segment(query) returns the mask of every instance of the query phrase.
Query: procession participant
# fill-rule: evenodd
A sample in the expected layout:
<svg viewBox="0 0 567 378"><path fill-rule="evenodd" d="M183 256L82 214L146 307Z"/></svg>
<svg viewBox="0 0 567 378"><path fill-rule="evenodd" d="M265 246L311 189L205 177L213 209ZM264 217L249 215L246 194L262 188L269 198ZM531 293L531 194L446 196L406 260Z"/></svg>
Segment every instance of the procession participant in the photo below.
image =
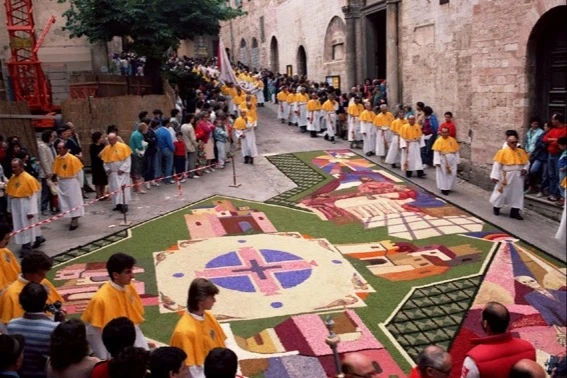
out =
<svg viewBox="0 0 567 378"><path fill-rule="evenodd" d="M427 175L423 172L423 165L421 157L421 147L425 145L421 128L416 122L416 117L411 114L408 118L408 123L403 125L400 131L400 137L401 159L402 168L408 178L412 177L413 171L417 171L418 178L422 178Z"/></svg>
<svg viewBox="0 0 567 378"><path fill-rule="evenodd" d="M8 206L8 210L12 215L13 226L15 230L20 230L30 226L39 221L38 196L41 190L39 182L31 175L24 170L24 162L20 159L14 159L10 162L13 174L6 185L5 193L9 196ZM21 246L20 256L22 257L34 248L37 248L47 240L42 235L40 227L34 227L25 231L17 233L14 237L16 244Z"/></svg>
<svg viewBox="0 0 567 378"><path fill-rule="evenodd" d="M391 142L392 137L392 133L390 131L390 126L394 120L394 116L389 112L386 104L382 104L380 107L380 113L377 114L374 120L374 125L376 128L376 155L383 158L387 155L388 147Z"/></svg>
<svg viewBox="0 0 567 378"><path fill-rule="evenodd" d="M246 95L240 86L236 86L236 96L233 97L234 108L233 109L233 114L238 117L238 109L242 103L246 101Z"/></svg>
<svg viewBox="0 0 567 378"><path fill-rule="evenodd" d="M327 128L326 135L326 140L327 138L334 144L335 142L335 136L337 132L337 111L339 108L339 103L337 102L333 93L329 93L327 101L323 102L322 108L322 112L324 116Z"/></svg>
<svg viewBox="0 0 567 378"><path fill-rule="evenodd" d="M281 123L285 124L288 117L289 111L289 105L287 101L287 98L289 94L287 86L284 86L282 90L277 94L278 105L278 109L277 118L281 120Z"/></svg>
<svg viewBox="0 0 567 378"><path fill-rule="evenodd" d="M393 121L390 126L390 130L392 134L392 139L389 146L387 155L384 163L390 164L392 168L396 168L396 164L400 163L400 155L399 134L401 129L403 125L407 123L405 116L404 110L398 110L398 117Z"/></svg>
<svg viewBox="0 0 567 378"><path fill-rule="evenodd" d="M371 156L375 154L376 141L375 140L376 136L375 127L373 126L373 122L376 116L377 115L373 112L371 103L368 101L364 105L365 109L360 115L360 119L363 142L363 151L366 156Z"/></svg>
<svg viewBox="0 0 567 378"><path fill-rule="evenodd" d="M149 349L147 342L140 328L140 324L144 321L144 308L138 293L131 283L134 277L133 269L136 261L133 257L123 253L115 253L107 260L106 267L110 279L102 285L90 300L81 318L87 325L87 338L95 356L101 359L110 359L110 354L105 347L102 338L102 330L111 320L121 317L125 317L131 320L135 326L136 336L134 346Z"/></svg>
<svg viewBox="0 0 567 378"><path fill-rule="evenodd" d="M83 168L83 164L80 159L68 152L66 143L60 142L57 146L57 154L53 166L53 173L52 181L57 182L58 198L61 211L64 212L71 211L63 216L67 218L71 218L71 222L69 226L69 230L74 230L79 227L78 219L85 215L82 191L81 172Z"/></svg>
<svg viewBox="0 0 567 378"><path fill-rule="evenodd" d="M216 301L215 296L219 293L219 289L215 284L208 280L203 278L196 278L191 283L188 291L187 310L178 322L175 328L170 341L170 346L182 349L187 355L185 363L189 368L191 378L204 378L204 363L209 351L216 347L226 347L225 341L227 338L220 325L213 315L210 311Z"/></svg>
<svg viewBox="0 0 567 378"><path fill-rule="evenodd" d="M0 222L0 296L4 289L17 279L21 271L20 265L17 259L8 248L8 245L10 241L11 233L11 228L6 222Z"/></svg>
<svg viewBox="0 0 567 378"><path fill-rule="evenodd" d="M236 138L241 139L242 151L244 159L244 163L254 165L254 159L257 155L257 150L255 133L255 129L257 125L256 121L252 118L248 117L248 110L241 108L240 111L240 116L235 121L233 126Z"/></svg>
<svg viewBox="0 0 567 378"><path fill-rule="evenodd" d="M53 263L52 259L43 252L35 250L28 253L21 259L21 273L2 293L0 297L0 332L2 332L3 325L5 325L12 319L20 317L24 314L24 310L21 305L19 300L20 294L25 286L31 282L41 284L46 290L48 295L47 304L53 304L57 302L63 303L63 299L51 282L46 277L47 273L51 270Z"/></svg>
<svg viewBox="0 0 567 378"><path fill-rule="evenodd" d="M496 153L490 177L495 184L493 192L490 198L490 202L493 206L493 214L499 216L501 208L505 205L510 205L511 208L510 217L519 220L524 220L520 213L524 204L524 185L525 177L529 168L529 159L527 153L522 148L517 148L518 138L512 135L507 138L508 147L503 148Z"/></svg>
<svg viewBox="0 0 567 378"><path fill-rule="evenodd" d="M286 100L288 104L288 125L293 126L291 125L296 125L297 119L295 111L296 95L294 92L295 88L291 88L289 92Z"/></svg>
<svg viewBox="0 0 567 378"><path fill-rule="evenodd" d="M364 109L363 105L360 103L361 99L356 95L353 102L349 105L347 109L348 119L348 140L351 148L359 148L362 141L362 135L360 131L360 122L359 117Z"/></svg>
<svg viewBox="0 0 567 378"><path fill-rule="evenodd" d="M237 92L233 82L228 82L221 87L221 93L225 96L227 105L229 110L233 115L234 113L234 103L233 99L237 94Z"/></svg>
<svg viewBox="0 0 567 378"><path fill-rule="evenodd" d="M255 76L254 77L252 94L253 93L257 99L257 105L260 107L264 107L265 98L264 97L264 83L260 74L259 74Z"/></svg>
<svg viewBox="0 0 567 378"><path fill-rule="evenodd" d="M114 211L120 211L124 213L128 212L128 204L130 200L130 191L131 179L130 175L131 165L131 157L132 151L129 146L118 141L116 133L109 133L108 138L109 144L100 152L100 157L103 161L104 168L108 175L109 189L112 194L112 201L115 206ZM124 192L121 188L125 186Z"/></svg>
<svg viewBox="0 0 567 378"><path fill-rule="evenodd" d="M306 132L308 122L306 105L309 100L309 96L306 93L306 87L299 87L298 92L295 97L295 105L294 109L296 117L296 122L302 133Z"/></svg>
<svg viewBox="0 0 567 378"><path fill-rule="evenodd" d="M440 130L441 137L436 140L432 148L434 152L434 157L433 161L436 168L436 183L438 188L444 195L448 195L454 185L457 173L457 166L460 162L459 145L455 138L450 136L450 128L447 126L442 126Z"/></svg>
<svg viewBox="0 0 567 378"><path fill-rule="evenodd" d="M311 101L310 99L306 106L307 114L307 121L308 119L307 129L310 133L310 136L313 138L317 137L317 133L320 132L320 124L321 104L319 101L317 92L313 91L311 94Z"/></svg>

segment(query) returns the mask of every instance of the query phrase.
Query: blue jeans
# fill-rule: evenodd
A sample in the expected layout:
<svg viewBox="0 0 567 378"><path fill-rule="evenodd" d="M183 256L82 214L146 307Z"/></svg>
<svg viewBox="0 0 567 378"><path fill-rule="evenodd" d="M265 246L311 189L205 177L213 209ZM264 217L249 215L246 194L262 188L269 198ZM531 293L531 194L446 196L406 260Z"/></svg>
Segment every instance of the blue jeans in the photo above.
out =
<svg viewBox="0 0 567 378"><path fill-rule="evenodd" d="M540 188L539 191L542 192L546 189L549 189L549 181L548 168L547 161L534 160L531 165L530 170L530 183L535 186L539 180L540 184Z"/></svg>
<svg viewBox="0 0 567 378"><path fill-rule="evenodd" d="M561 194L559 178L559 173L558 162L561 154L554 155L550 154L548 156L548 164L549 186L549 191L551 196L559 197Z"/></svg>
<svg viewBox="0 0 567 378"><path fill-rule="evenodd" d="M156 177L168 177L168 180L172 180L172 176L173 166L173 151L166 148L158 150L158 164L156 168Z"/></svg>

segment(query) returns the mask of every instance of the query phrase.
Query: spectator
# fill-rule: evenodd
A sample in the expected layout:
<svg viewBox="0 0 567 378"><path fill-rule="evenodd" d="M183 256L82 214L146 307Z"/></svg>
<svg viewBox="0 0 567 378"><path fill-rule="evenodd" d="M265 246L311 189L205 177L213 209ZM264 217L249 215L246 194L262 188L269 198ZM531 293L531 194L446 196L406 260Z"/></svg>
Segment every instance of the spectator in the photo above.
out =
<svg viewBox="0 0 567 378"><path fill-rule="evenodd" d="M537 362L528 359L524 359L517 362L511 369L508 378L546 378L546 374L544 370Z"/></svg>
<svg viewBox="0 0 567 378"><path fill-rule="evenodd" d="M138 122L137 120L134 124L133 131L139 130L138 129L138 127L139 123L144 122L144 119L147 118L148 112L146 111L141 111L138 115Z"/></svg>
<svg viewBox="0 0 567 378"><path fill-rule="evenodd" d="M175 149L172 136L167 129L160 124L155 133L157 141L158 151L157 149L158 159L158 163L156 167L156 176L165 178L165 184L173 184L172 176L173 164L173 156Z"/></svg>
<svg viewBox="0 0 567 378"><path fill-rule="evenodd" d="M550 195L547 199L553 202L557 201L560 197L560 185L559 178L558 163L561 153L557 141L562 137L567 137L567 125L564 124L564 116L560 113L555 113L552 118L553 127L543 138L543 142L547 144L548 156L549 191Z"/></svg>
<svg viewBox="0 0 567 378"><path fill-rule="evenodd" d="M558 161L558 170L559 178L560 194L559 203L563 206L565 199L565 190L563 184L566 177L567 171L567 136L559 138L557 142L559 149L562 152Z"/></svg>
<svg viewBox="0 0 567 378"><path fill-rule="evenodd" d="M181 130L187 153L187 165L186 169L188 172L188 178L192 179L195 178L199 178L199 176L195 175L196 161L197 156L198 142L196 138L194 124L195 126L195 115L191 113L185 116L184 124L181 126Z"/></svg>
<svg viewBox="0 0 567 378"><path fill-rule="evenodd" d="M169 120L169 122L174 130L175 134L176 133L180 131L181 123L181 113L179 109L175 108L170 111L171 116Z"/></svg>
<svg viewBox="0 0 567 378"><path fill-rule="evenodd" d="M6 219L7 207L7 202L5 192L6 187L8 180L4 173L4 169L2 165L0 165L0 221L4 221Z"/></svg>
<svg viewBox="0 0 567 378"><path fill-rule="evenodd" d="M341 365L341 370L345 377L346 378L361 378L359 377L369 378L378 377L382 370L376 361L372 361L368 356L360 352L356 352L347 354L344 358Z"/></svg>
<svg viewBox="0 0 567 378"><path fill-rule="evenodd" d="M159 183L153 180L156 178L156 168L158 163L157 161L158 157L157 150L157 140L155 132L159 124L157 121L153 121L147 118L142 121L150 126L146 134L144 134L144 140L147 144L146 151L144 155L143 177L145 182L145 186L146 190L150 190L151 186L159 186Z"/></svg>
<svg viewBox="0 0 567 378"><path fill-rule="evenodd" d="M19 378L18 372L22 366L23 360L23 353L25 342L24 336L18 335L6 335L0 334L0 378Z"/></svg>
<svg viewBox="0 0 567 378"><path fill-rule="evenodd" d="M103 328L102 335L102 341L111 358L116 358L125 348L134 346L136 336L136 332L134 324L131 320L125 317L119 317L112 320ZM105 360L97 364L94 368L92 374L91 378L109 378L109 360Z"/></svg>
<svg viewBox="0 0 567 378"><path fill-rule="evenodd" d="M5 290L0 297L0 323L6 324L12 319L20 317L24 314L25 309L21 305L21 299L20 294L28 283L35 283L40 284L46 288L49 294L47 303L52 304L58 301L63 303L63 300L53 285L45 278L47 273L52 267L52 259L44 253L40 251L33 251L26 255L21 262L21 268L22 274L11 284Z"/></svg>
<svg viewBox="0 0 567 378"><path fill-rule="evenodd" d="M425 104L421 101L416 103L416 115L415 113L416 118L416 122L421 126L424 118L424 110Z"/></svg>
<svg viewBox="0 0 567 378"><path fill-rule="evenodd" d="M41 181L41 215L47 215L48 207L51 202L52 195L51 188L53 184L50 183L53 172L53 163L55 159L56 152L53 143L55 140L55 136L54 132L50 130L45 130L41 136L41 140L38 144L39 166L39 177Z"/></svg>
<svg viewBox="0 0 567 378"><path fill-rule="evenodd" d="M528 178L530 183L531 193L536 193L537 198L543 197L549 189L548 168L547 162L548 158L547 145L543 142L543 138L547 132L551 129L551 122L544 123L543 133L538 138L534 151L530 154L530 169Z"/></svg>
<svg viewBox="0 0 567 378"><path fill-rule="evenodd" d="M118 128L116 125L112 124L108 126L106 132L106 137L105 144L109 144L108 136L111 134L116 134L118 142L123 143L125 143L123 139L120 137Z"/></svg>
<svg viewBox="0 0 567 378"><path fill-rule="evenodd" d="M7 334L20 334L25 338L23 363L19 373L26 378L43 378L47 377L45 368L49 351L51 334L59 324L48 317L44 312L48 297L45 287L37 283L31 282L24 287L19 296L20 304L25 312L22 317L12 319L7 326Z"/></svg>
<svg viewBox="0 0 567 378"><path fill-rule="evenodd" d="M144 136L148 131L149 126L143 122L138 123L138 129L131 134L129 144L132 151L131 168L131 175L134 187L134 191L143 194L148 193L143 188L143 179L144 157L148 143L144 141Z"/></svg>
<svg viewBox="0 0 567 378"><path fill-rule="evenodd" d="M408 378L424 378L449 377L452 370L452 364L451 355L439 346L432 345L425 348L417 357L417 366L413 368Z"/></svg>
<svg viewBox="0 0 567 378"><path fill-rule="evenodd" d="M149 378L150 376L148 372L150 352L142 348L134 347L127 347L115 358L109 362L109 378Z"/></svg>
<svg viewBox="0 0 567 378"><path fill-rule="evenodd" d="M183 138L183 133L180 131L176 133L176 138L174 142L174 146L175 150L174 155L174 163L176 178L182 183L186 182L185 176L186 164L186 157L187 155L185 145Z"/></svg>
<svg viewBox="0 0 567 378"><path fill-rule="evenodd" d="M102 150L104 149L105 145L102 138L102 133L97 131L93 133L91 137L92 141L89 151L90 155L92 178L93 185L95 185L96 195L96 199L100 199L105 196L106 191L106 187L108 184L108 178L105 170L104 169L104 164L102 160L99 155Z"/></svg>
<svg viewBox="0 0 567 378"><path fill-rule="evenodd" d="M208 354L205 360L204 367L204 373L206 378L234 378L236 375L238 367L238 362L237 355L231 350L226 348L218 347L212 349Z"/></svg>
<svg viewBox="0 0 567 378"><path fill-rule="evenodd" d="M422 160L425 168L433 165L433 156L432 147L437 138L438 129L439 125L438 121L431 107L425 106L423 109L423 120L421 124L422 128L423 136L425 143L425 147L422 147Z"/></svg>
<svg viewBox="0 0 567 378"><path fill-rule="evenodd" d="M55 329L51 335L51 340L49 352L50 359L47 368L47 378L90 378L93 368L99 359L89 356L89 346L86 337L86 327L79 319L72 319L59 324Z"/></svg>
<svg viewBox="0 0 567 378"><path fill-rule="evenodd" d="M506 307L499 303L495 302L488 302L482 312L481 326L487 336L483 338L472 339L472 343L476 345L468 352L462 368L462 378L504 377L508 375L513 365L517 362L523 359L529 359L535 361L536 355L534 346L527 341L512 337L507 331L510 320L510 315Z"/></svg>
<svg viewBox="0 0 567 378"><path fill-rule="evenodd" d="M456 133L456 128L455 124L453 120L453 116L452 112L448 111L444 113L445 122L444 122L438 127L440 131L443 127L447 127L449 130L449 136L454 137L452 138L457 138Z"/></svg>
<svg viewBox="0 0 567 378"><path fill-rule="evenodd" d="M153 351L150 356L150 362L149 362L151 374L151 378L187 378L188 370L185 364L185 360L187 356L181 349L173 347L161 347ZM215 376L218 378L223 378L220 376Z"/></svg>

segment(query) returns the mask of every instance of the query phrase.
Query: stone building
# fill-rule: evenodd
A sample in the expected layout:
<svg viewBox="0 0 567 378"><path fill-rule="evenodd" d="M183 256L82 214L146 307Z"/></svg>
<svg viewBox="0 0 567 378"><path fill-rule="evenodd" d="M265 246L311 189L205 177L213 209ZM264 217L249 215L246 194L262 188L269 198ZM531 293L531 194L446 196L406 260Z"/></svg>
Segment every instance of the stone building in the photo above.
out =
<svg viewBox="0 0 567 378"><path fill-rule="evenodd" d="M306 74L317 81L330 80L329 76L340 76L341 90L346 91L355 83L361 83L366 77L387 79L390 103L414 104L420 100L433 107L440 119L447 110L454 112L463 156L463 175L482 186L490 186L487 174L494 154L502 144L505 129L516 129L522 132L528 125L529 117L535 114L546 120L555 111L567 112L567 0L361 0L338 0L316 1L292 0L235 0L231 0L232 5L242 7L248 15L222 24L221 37L232 58L256 68L265 67L273 71Z"/></svg>

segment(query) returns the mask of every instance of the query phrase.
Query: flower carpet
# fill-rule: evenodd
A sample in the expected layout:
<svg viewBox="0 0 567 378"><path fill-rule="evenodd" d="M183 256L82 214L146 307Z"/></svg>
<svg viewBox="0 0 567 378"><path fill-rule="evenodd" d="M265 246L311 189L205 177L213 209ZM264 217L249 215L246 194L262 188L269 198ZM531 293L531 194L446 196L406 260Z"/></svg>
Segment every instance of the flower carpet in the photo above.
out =
<svg viewBox="0 0 567 378"><path fill-rule="evenodd" d="M374 360L383 377L404 377L422 347L437 343L450 350L454 359L456 377L472 339L483 335L479 327L480 311L486 302L494 300L504 303L512 314L511 331L535 344L540 360L565 348L566 266L504 232L348 150L330 150L269 156L268 160L296 183L296 187L263 203L215 196L58 256L51 277L65 299L68 312L78 315L83 311L89 299L106 279L105 261L114 252L126 252L137 258L135 286L142 298L146 313L142 328L146 336L157 343L167 343L180 314L185 311L188 285L195 277L206 277L221 288L213 311L238 353L241 373L248 377L282 378L336 376L331 348L324 342L329 333L327 323L332 321L341 341L338 346L339 355L362 351Z"/></svg>

